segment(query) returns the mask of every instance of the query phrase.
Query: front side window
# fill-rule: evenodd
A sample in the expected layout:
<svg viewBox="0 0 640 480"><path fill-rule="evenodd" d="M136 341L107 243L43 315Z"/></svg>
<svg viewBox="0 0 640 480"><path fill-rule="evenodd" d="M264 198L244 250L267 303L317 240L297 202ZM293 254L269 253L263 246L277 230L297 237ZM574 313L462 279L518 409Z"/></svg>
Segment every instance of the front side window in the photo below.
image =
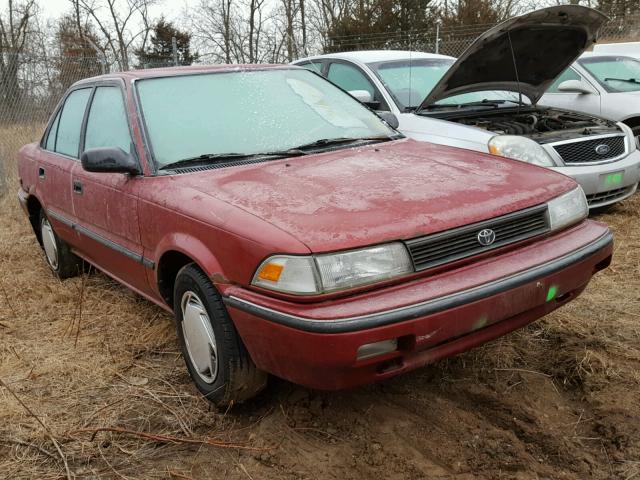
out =
<svg viewBox="0 0 640 480"><path fill-rule="evenodd" d="M640 91L640 61L627 57L608 57L589 57L579 60L580 64L593 75L596 79L608 92L613 93L636 91Z"/></svg>
<svg viewBox="0 0 640 480"><path fill-rule="evenodd" d="M370 93L372 99L375 97L375 89L373 85L359 69L350 65L342 63L332 63L329 67L327 78L332 82L346 91L364 90Z"/></svg>
<svg viewBox="0 0 640 480"><path fill-rule="evenodd" d="M61 112L61 110L59 110L56 115L54 122L52 124L48 134L45 146L46 150L55 151L55 145L57 134L58 128Z"/></svg>
<svg viewBox="0 0 640 480"><path fill-rule="evenodd" d="M397 134L374 114L350 96L322 78L304 69L271 69L267 70L241 71L164 77L138 80L136 86L148 134L156 163L160 168L174 162L199 156L235 153L248 155L286 150L309 143L326 139L383 136L388 137Z"/></svg>
<svg viewBox="0 0 640 480"><path fill-rule="evenodd" d="M57 127L57 133L55 143L55 152L76 158L78 157L81 132L81 128L88 100L91 92L91 88L85 88L71 92L65 102L61 112Z"/></svg>
<svg viewBox="0 0 640 480"><path fill-rule="evenodd" d="M130 151L131 140L124 101L120 88L111 86L107 87L98 87L95 92L88 115L84 148L87 150L92 148L105 147L120 148L126 152Z"/></svg>
<svg viewBox="0 0 640 480"><path fill-rule="evenodd" d="M571 68L568 68L560 75L548 89L546 93L566 93L562 92L558 89L559 85L565 81L572 80L581 80L581 76L577 72Z"/></svg>

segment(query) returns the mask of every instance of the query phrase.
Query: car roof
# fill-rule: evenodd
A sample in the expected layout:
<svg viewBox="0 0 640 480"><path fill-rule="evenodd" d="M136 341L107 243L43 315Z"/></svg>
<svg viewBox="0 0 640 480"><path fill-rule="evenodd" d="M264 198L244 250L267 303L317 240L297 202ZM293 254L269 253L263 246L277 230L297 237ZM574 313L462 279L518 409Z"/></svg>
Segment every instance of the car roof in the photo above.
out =
<svg viewBox="0 0 640 480"><path fill-rule="evenodd" d="M455 58L449 56L415 51L393 50L367 50L365 51L354 51L334 53L314 56L300 59L294 63L298 63L303 61L314 60L329 58L357 61L364 63L369 63L386 61L403 60L411 58L421 58L450 59L455 60Z"/></svg>
<svg viewBox="0 0 640 480"><path fill-rule="evenodd" d="M625 57L631 59L637 59L630 54L622 53L618 54L613 52L584 52L578 59L586 58L609 57L614 57L616 58L621 57Z"/></svg>
<svg viewBox="0 0 640 480"><path fill-rule="evenodd" d="M146 69L134 70L106 74L83 79L75 83L74 86L106 80L113 80L115 79L130 80L187 75L217 72L235 72L257 70L286 69L297 68L291 65L269 64L222 64L218 65L198 65L175 67L166 67Z"/></svg>

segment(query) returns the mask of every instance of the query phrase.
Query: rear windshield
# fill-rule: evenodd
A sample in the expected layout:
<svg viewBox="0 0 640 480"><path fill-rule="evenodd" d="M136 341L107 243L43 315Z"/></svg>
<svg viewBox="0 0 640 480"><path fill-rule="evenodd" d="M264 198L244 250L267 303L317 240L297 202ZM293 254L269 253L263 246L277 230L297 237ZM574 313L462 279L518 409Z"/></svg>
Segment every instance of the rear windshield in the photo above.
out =
<svg viewBox="0 0 640 480"><path fill-rule="evenodd" d="M159 167L184 159L202 155L235 153L246 154L286 150L299 145L329 138L355 138L375 136L391 136L396 134L372 112L331 83L304 69L268 69L165 77L139 80L136 84L144 119L155 160Z"/></svg>
<svg viewBox="0 0 640 480"><path fill-rule="evenodd" d="M580 59L579 63L594 76L599 83L609 92L615 93L620 92L640 91L640 61L632 58L611 56L612 57L596 57Z"/></svg>

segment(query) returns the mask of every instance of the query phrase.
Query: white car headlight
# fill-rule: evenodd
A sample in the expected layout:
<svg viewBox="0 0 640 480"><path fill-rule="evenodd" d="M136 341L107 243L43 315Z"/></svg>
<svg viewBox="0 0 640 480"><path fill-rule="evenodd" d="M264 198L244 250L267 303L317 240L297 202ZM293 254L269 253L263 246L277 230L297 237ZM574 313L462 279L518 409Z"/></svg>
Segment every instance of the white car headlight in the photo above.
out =
<svg viewBox="0 0 640 480"><path fill-rule="evenodd" d="M413 272L414 268L406 247L400 242L343 252L311 256L298 256L276 255L269 258L262 263L253 277L252 284L265 288L286 293L299 294L316 294L351 288L382 281Z"/></svg>
<svg viewBox="0 0 640 480"><path fill-rule="evenodd" d="M554 166L554 162L542 146L530 139L525 137L514 135L498 135L491 138L488 144L489 152L495 155L506 157L545 167Z"/></svg>
<svg viewBox="0 0 640 480"><path fill-rule="evenodd" d="M632 129L625 124L618 121L618 126L623 130L626 135L626 137L628 148L628 152L631 153L637 149L638 145L638 140L633 133Z"/></svg>
<svg viewBox="0 0 640 480"><path fill-rule="evenodd" d="M555 198L548 202L548 208L549 224L552 231L558 230L579 222L588 216L588 204L584 192L580 186L560 196Z"/></svg>

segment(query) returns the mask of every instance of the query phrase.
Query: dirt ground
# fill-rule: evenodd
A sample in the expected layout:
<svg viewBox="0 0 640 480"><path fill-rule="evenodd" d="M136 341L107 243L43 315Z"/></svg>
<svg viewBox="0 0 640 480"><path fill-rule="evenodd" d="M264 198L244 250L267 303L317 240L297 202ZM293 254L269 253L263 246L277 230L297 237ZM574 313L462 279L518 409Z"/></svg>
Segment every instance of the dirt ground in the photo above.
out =
<svg viewBox="0 0 640 480"><path fill-rule="evenodd" d="M532 326L460 356L380 384L342 393L315 392L275 379L258 399L228 411L217 411L201 398L191 383L178 350L172 317L97 272L61 283L50 274L28 224L11 193L0 205L0 478L19 479L101 478L262 479L640 479L640 194L599 219L611 224L617 237L613 266L597 276L582 297Z"/></svg>

